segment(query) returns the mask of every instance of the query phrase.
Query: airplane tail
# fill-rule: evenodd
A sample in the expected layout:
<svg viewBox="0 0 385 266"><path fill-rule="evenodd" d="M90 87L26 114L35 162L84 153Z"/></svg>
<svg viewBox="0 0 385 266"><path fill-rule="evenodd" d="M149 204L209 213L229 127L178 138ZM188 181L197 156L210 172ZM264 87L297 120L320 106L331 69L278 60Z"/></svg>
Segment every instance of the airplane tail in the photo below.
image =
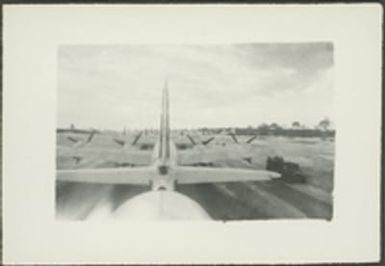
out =
<svg viewBox="0 0 385 266"><path fill-rule="evenodd" d="M149 185L155 180L159 181L160 177L175 182L182 184L213 183L222 182L256 181L261 180L268 180L281 176L277 173L265 170L258 170L227 168L189 167L174 165L170 165L170 161L175 158L169 154L175 154L171 148L170 133L168 89L166 80L163 90L159 141L158 150L156 150L156 154L157 164L145 167L125 168L86 169L57 170L57 179L62 181L100 183L109 184L126 184ZM239 143L235 135L231 135L236 143ZM141 135L134 140L136 144ZM210 138L205 145L215 138ZM191 138L191 142L196 142ZM93 136L88 139L91 140Z"/></svg>
<svg viewBox="0 0 385 266"><path fill-rule="evenodd" d="M161 114L160 129L159 144L158 157L160 161L161 166L167 166L167 162L169 161L170 157L170 134L169 111L169 98L168 93L167 80L163 89L162 101Z"/></svg>

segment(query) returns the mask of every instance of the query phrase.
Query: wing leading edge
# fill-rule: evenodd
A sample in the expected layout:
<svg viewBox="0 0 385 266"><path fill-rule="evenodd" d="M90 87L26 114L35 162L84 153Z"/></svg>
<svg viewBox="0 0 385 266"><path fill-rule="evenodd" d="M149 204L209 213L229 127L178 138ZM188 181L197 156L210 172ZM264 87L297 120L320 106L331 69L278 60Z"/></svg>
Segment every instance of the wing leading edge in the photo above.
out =
<svg viewBox="0 0 385 266"><path fill-rule="evenodd" d="M271 179L280 177L280 174L271 171L263 170L248 169L228 168L221 168L199 167L178 167L175 172L176 178L178 184L188 184L211 183L232 182L255 181L271 180Z"/></svg>
<svg viewBox="0 0 385 266"><path fill-rule="evenodd" d="M158 176L156 169L152 167L139 167L135 168L120 168L92 169L57 170L57 178L59 181L92 183L111 184L122 184L145 185L151 184L151 181L156 179ZM179 184L191 184L210 183L233 182L255 181L272 180L270 179L280 177L280 174L265 170L226 168L191 167L190 167L176 167L169 175Z"/></svg>
<svg viewBox="0 0 385 266"><path fill-rule="evenodd" d="M153 179L156 174L154 167L136 167L134 168L107 168L87 169L83 169L57 170L57 180L61 181L74 182L94 183L109 184L126 184L145 185L149 185L151 180Z"/></svg>

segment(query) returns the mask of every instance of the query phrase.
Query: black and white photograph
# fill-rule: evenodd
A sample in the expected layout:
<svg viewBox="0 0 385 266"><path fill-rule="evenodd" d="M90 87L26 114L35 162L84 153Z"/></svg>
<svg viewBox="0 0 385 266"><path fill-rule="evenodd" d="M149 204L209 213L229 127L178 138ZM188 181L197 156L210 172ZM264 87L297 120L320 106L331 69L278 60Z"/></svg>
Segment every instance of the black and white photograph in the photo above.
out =
<svg viewBox="0 0 385 266"><path fill-rule="evenodd" d="M333 105L333 43L252 43L228 45L71 45L58 47L57 138L56 157L57 171L56 192L56 218L68 220L111 219L159 220L186 219L210 219L223 221L264 219L318 219L331 220L333 216L333 179L335 135Z"/></svg>
<svg viewBox="0 0 385 266"><path fill-rule="evenodd" d="M383 209L382 109L382 33L383 9L378 4L229 4L154 4L106 4L3 4L2 60L3 102L2 163L2 263L9 265L65 265L193 264L288 265L356 263L381 264Z"/></svg>

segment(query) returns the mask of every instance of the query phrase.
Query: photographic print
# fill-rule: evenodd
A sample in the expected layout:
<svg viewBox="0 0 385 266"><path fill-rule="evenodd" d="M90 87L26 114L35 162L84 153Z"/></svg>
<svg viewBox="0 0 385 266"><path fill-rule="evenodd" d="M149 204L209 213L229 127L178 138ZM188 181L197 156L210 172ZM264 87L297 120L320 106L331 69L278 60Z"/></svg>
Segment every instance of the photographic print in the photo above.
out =
<svg viewBox="0 0 385 266"><path fill-rule="evenodd" d="M279 5L237 4L145 4L78 4L5 5L3 11L3 198L3 260L5 264L260 264L381 263L382 190L381 163L382 8L375 4L283 4Z"/></svg>
<svg viewBox="0 0 385 266"><path fill-rule="evenodd" d="M209 220L228 221L282 219L314 219L331 220L333 216L334 156L335 138L335 118L333 108L333 42L307 42L301 43L265 43L184 45L60 45L57 52L57 78L56 185L56 220L98 220L102 219L131 220Z"/></svg>

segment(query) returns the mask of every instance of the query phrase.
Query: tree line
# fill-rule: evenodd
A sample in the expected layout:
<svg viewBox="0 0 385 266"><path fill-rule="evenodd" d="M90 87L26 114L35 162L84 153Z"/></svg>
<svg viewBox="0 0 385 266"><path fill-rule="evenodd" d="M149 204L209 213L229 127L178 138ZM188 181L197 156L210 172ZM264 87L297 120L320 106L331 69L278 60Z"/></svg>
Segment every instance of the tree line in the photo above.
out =
<svg viewBox="0 0 385 266"><path fill-rule="evenodd" d="M217 134L225 132L232 133L238 135L272 135L277 136L300 137L314 137L329 138L335 136L335 130L330 128L331 122L328 118L324 118L313 128L308 128L303 125L297 121L293 121L290 128L286 128L276 123L266 124L268 123L263 123L256 127L248 126L249 127L221 128L202 128L200 129L203 134Z"/></svg>

